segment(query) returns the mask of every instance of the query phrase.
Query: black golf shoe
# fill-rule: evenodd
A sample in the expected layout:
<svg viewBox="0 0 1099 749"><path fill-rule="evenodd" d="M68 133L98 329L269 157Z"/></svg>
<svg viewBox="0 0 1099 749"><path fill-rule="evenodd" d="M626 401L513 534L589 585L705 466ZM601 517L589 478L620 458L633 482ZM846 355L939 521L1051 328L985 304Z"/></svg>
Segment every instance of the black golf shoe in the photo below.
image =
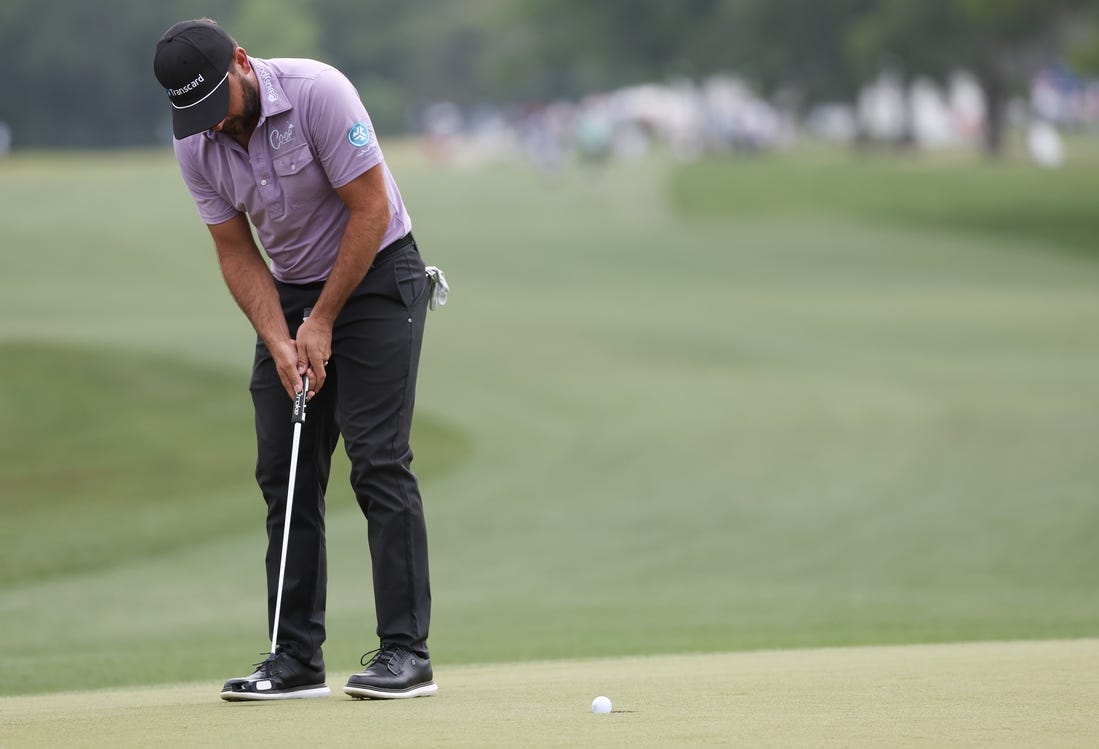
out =
<svg viewBox="0 0 1099 749"><path fill-rule="evenodd" d="M325 683L325 673L311 668L290 656L280 647L276 653L270 655L262 663L256 664L256 671L248 676L228 680L223 687L220 695L223 700L232 701L280 700L330 696L330 690Z"/></svg>
<svg viewBox="0 0 1099 749"><path fill-rule="evenodd" d="M379 649L363 656L362 663L366 667L363 672L352 675L344 688L345 693L357 699L398 699L433 695L438 691L429 659L421 657L409 649L398 645L384 645ZM366 662L371 654L373 659Z"/></svg>

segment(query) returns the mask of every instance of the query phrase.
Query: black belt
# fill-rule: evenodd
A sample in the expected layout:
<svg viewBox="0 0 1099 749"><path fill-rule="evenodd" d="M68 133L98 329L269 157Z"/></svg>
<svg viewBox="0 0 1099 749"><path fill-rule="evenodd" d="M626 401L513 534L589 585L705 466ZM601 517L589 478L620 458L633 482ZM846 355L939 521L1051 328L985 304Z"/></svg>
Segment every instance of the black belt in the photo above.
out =
<svg viewBox="0 0 1099 749"><path fill-rule="evenodd" d="M415 241L411 232L391 243L378 251L372 264L371 269L377 268L386 263L402 251L410 247L415 247Z"/></svg>
<svg viewBox="0 0 1099 749"><path fill-rule="evenodd" d="M380 249L369 269L380 267L410 247L415 248L416 244L411 232ZM290 282L276 281L277 286L283 286L306 290L322 290L327 280L303 284L295 284Z"/></svg>

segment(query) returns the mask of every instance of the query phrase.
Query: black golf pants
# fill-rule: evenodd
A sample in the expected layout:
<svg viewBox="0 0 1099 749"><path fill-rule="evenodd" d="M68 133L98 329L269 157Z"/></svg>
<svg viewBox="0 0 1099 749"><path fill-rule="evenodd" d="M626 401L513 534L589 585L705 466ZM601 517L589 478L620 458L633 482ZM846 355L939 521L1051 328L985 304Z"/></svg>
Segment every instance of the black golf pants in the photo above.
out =
<svg viewBox="0 0 1099 749"><path fill-rule="evenodd" d="M308 404L301 435L285 575L278 644L301 660L323 669L327 575L325 531L325 496L333 452L341 435L351 464L351 484L367 524L378 638L383 642L404 645L426 657L431 604L425 519L417 479L410 467L413 455L409 444L419 358L427 310L429 286L424 264L410 234L384 249L334 322L331 354L324 387ZM292 405L265 344L258 342L251 383L258 449L256 478L267 505L267 573L269 629L274 620L293 435L290 418ZM278 283L279 298L293 337L306 309L315 303L324 284L296 285Z"/></svg>

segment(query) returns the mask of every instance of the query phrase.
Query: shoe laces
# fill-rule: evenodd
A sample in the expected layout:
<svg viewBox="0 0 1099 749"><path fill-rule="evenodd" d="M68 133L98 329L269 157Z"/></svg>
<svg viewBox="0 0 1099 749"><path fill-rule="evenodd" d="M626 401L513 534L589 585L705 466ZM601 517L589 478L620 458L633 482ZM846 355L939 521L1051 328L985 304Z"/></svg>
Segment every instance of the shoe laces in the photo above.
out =
<svg viewBox="0 0 1099 749"><path fill-rule="evenodd" d="M397 645L387 645L365 653L362 657L360 662L363 667L368 667L376 663L380 664L387 667L407 648Z"/></svg>
<svg viewBox="0 0 1099 749"><path fill-rule="evenodd" d="M269 673L268 670L275 661L287 655L284 645L279 645L274 653L260 653L266 657L260 662L253 664L253 668Z"/></svg>

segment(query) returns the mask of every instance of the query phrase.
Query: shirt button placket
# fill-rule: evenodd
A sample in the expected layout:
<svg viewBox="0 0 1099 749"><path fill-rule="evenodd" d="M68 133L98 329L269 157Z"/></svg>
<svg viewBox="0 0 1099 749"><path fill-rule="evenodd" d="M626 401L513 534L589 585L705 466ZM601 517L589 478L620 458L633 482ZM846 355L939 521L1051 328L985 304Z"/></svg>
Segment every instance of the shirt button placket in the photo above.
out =
<svg viewBox="0 0 1099 749"><path fill-rule="evenodd" d="M267 157L267 153L255 143L253 144L251 163L254 177L261 187L266 187L270 184L271 179L269 174L264 173L268 171L270 161Z"/></svg>
<svg viewBox="0 0 1099 749"><path fill-rule="evenodd" d="M258 183L261 189L260 193L261 199L268 207L272 216L279 216L283 213L281 202L276 198L273 179L269 172L265 174L270 168L271 161L266 149L256 149L253 159L253 170Z"/></svg>

